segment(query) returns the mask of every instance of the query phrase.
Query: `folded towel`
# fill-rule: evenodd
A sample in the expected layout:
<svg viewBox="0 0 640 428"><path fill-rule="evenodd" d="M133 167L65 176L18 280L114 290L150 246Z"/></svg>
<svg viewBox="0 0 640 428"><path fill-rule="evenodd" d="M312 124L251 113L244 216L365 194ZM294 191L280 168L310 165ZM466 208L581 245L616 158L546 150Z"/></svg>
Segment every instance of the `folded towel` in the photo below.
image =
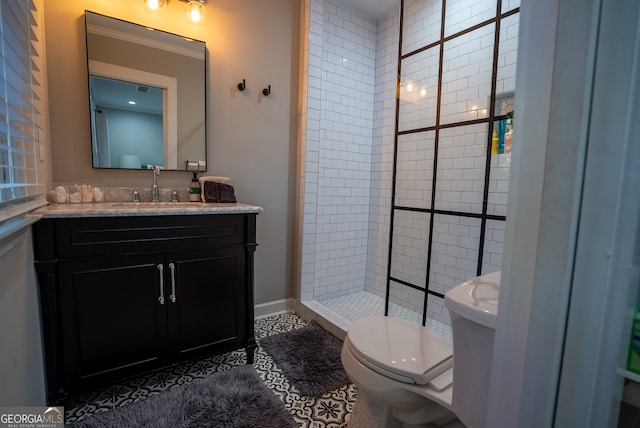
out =
<svg viewBox="0 0 640 428"><path fill-rule="evenodd" d="M207 202L206 201L204 188L205 190L205 182L208 182L227 183L230 181L230 177L218 176L201 176L203 177L199 177L199 180L201 192L201 201Z"/></svg>
<svg viewBox="0 0 640 428"><path fill-rule="evenodd" d="M214 203L233 203L237 202L235 197L234 188L228 184L211 181L204 181L204 201Z"/></svg>

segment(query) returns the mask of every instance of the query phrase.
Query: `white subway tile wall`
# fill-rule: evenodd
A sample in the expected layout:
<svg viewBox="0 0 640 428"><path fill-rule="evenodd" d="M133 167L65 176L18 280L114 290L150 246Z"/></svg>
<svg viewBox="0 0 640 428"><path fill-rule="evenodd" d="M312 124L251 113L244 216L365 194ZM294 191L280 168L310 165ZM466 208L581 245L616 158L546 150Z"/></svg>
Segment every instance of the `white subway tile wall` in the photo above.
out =
<svg viewBox="0 0 640 428"><path fill-rule="evenodd" d="M429 287L432 291L443 294L458 284L476 276L479 242L481 227L481 219L475 218L435 214L434 219L433 239L430 272L430 280ZM437 298L428 304L428 316L437 318L447 314L444 308L444 300Z"/></svg>
<svg viewBox="0 0 640 428"><path fill-rule="evenodd" d="M439 53L439 46L418 53L404 60L401 72L399 113L398 122L398 131L403 131L434 126L436 121Z"/></svg>
<svg viewBox="0 0 640 428"><path fill-rule="evenodd" d="M393 177L394 148L396 117L396 97L399 37L399 14L397 10L378 23L376 62L376 75L371 183L369 229L367 256L366 280L364 290L374 295L385 297L386 289L389 251L389 239Z"/></svg>
<svg viewBox="0 0 640 428"><path fill-rule="evenodd" d="M504 238L505 238L505 221L487 220L485 232L483 261L482 272L484 274L501 270L502 262Z"/></svg>
<svg viewBox="0 0 640 428"><path fill-rule="evenodd" d="M371 180L374 96L376 64L376 23L329 1L312 1L310 19L309 59L308 64L307 124L305 170L305 213L303 237L303 297L322 300L363 290L365 281Z"/></svg>
<svg viewBox="0 0 640 428"><path fill-rule="evenodd" d="M302 90L302 102L301 133L299 138L300 172L299 208L302 212L301 226L300 259L300 297L302 301L314 299L315 266L316 224L318 189L318 167L319 151L320 117L321 73L320 66L322 62L322 26L323 19L322 2L313 0L306 3L305 14L304 67Z"/></svg>
<svg viewBox="0 0 640 428"><path fill-rule="evenodd" d="M511 154L494 154L491 158L491 164L488 199L487 210L487 214L506 216L508 194L509 182L509 172L510 168Z"/></svg>
<svg viewBox="0 0 640 428"><path fill-rule="evenodd" d="M440 131L436 185L435 209L480 214L482 210L482 206L486 165L487 123L443 129Z"/></svg>
<svg viewBox="0 0 640 428"><path fill-rule="evenodd" d="M426 264L428 253L428 249L430 214L428 213L411 211L396 211L394 218L392 257L391 264L391 277L417 286L424 287L426 283Z"/></svg>
<svg viewBox="0 0 640 428"><path fill-rule="evenodd" d="M468 121L488 117L488 110L491 91L491 78L492 74L495 24L489 24L450 40L444 43L442 86L442 95L440 124Z"/></svg>
<svg viewBox="0 0 640 428"><path fill-rule="evenodd" d="M466 0L447 0L446 4L445 25L445 37L447 37L472 27L496 16L496 0L476 0L472 1Z"/></svg>
<svg viewBox="0 0 640 428"><path fill-rule="evenodd" d="M520 3L521 4L520 0L502 0L502 10L501 8L502 13L505 13L513 10L516 8L520 7Z"/></svg>
<svg viewBox="0 0 640 428"><path fill-rule="evenodd" d="M442 0L406 0L404 4L403 36L402 53L403 55L432 44L440 39L441 26L442 4Z"/></svg>
<svg viewBox="0 0 640 428"><path fill-rule="evenodd" d="M519 14L515 14L501 20L501 25L499 41L498 66L496 84L496 92L497 96L506 93L512 93L515 89L516 68L519 25Z"/></svg>
<svg viewBox="0 0 640 428"><path fill-rule="evenodd" d="M396 182L395 205L422 208L430 208L432 196L435 135L434 131L400 135L398 139L396 167Z"/></svg>
<svg viewBox="0 0 640 428"><path fill-rule="evenodd" d="M393 306L390 305L389 312L389 316L398 316L396 308L402 308L416 314L415 320L421 324L422 319L422 315L424 308L424 300L427 294L423 291L419 290L391 281L390 288L389 299ZM422 285L424 288L424 282Z"/></svg>
<svg viewBox="0 0 640 428"><path fill-rule="evenodd" d="M371 314L379 314L386 290L393 181L397 66L398 62L399 17L397 11L376 23L327 0L308 0L307 7L308 20L305 47L305 76L301 147L302 216L301 299L310 308L335 321L337 326L366 315L366 307L376 307ZM444 50L441 124L489 117L494 24L487 25L444 43ZM482 214L488 123L440 129L435 194L435 209ZM482 219L435 213L429 289L441 294L476 274ZM400 96L399 131L435 125L439 46L403 59ZM396 206L431 208L435 131L398 135ZM430 213L395 210L391 266L391 277L422 287L426 284ZM440 0L407 0L403 34L403 54L439 40L441 9ZM501 20L497 94L515 92L515 68L518 28L518 13ZM447 3L446 30L450 35L495 16L495 1L478 0L475 5L464 7L459 0ZM504 216L506 212L510 155L492 155L487 214ZM389 312L421 323L425 293L391 280ZM501 269L504 220L486 220L482 273ZM450 323L442 298L428 295L427 323ZM519 6L519 1L503 0L503 12ZM358 304L362 299L376 304ZM332 308L340 308L340 316Z"/></svg>

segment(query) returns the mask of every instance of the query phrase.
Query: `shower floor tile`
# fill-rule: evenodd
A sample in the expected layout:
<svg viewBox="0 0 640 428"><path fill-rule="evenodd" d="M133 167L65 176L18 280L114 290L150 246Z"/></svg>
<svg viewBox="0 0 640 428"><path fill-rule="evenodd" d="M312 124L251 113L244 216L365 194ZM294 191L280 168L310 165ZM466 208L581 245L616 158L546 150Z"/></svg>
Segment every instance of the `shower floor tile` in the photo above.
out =
<svg viewBox="0 0 640 428"><path fill-rule="evenodd" d="M309 301L304 303L308 308L322 316L346 332L351 322L369 316L384 315L384 308L385 302L384 298L368 292L362 291L322 301ZM389 308L389 315L420 324L422 323L422 314L414 312L408 309L394 303L390 303ZM452 341L450 326L429 317L426 321L426 326L437 332L446 339Z"/></svg>

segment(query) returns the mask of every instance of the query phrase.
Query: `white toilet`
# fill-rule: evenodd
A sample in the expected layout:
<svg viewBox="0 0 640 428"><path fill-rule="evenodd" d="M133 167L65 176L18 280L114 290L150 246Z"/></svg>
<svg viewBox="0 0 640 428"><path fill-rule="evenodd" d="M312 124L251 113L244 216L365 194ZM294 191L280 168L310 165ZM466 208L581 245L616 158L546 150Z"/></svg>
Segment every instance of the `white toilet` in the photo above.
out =
<svg viewBox="0 0 640 428"><path fill-rule="evenodd" d="M341 357L346 372L358 388L358 395L348 427L352 428L439 427L461 427L478 428L484 426L499 294L500 272L495 272L471 279L453 288L445 295L445 305L450 313L453 343L449 342L430 329L404 320L384 316L368 317L353 322L349 328L342 348Z"/></svg>

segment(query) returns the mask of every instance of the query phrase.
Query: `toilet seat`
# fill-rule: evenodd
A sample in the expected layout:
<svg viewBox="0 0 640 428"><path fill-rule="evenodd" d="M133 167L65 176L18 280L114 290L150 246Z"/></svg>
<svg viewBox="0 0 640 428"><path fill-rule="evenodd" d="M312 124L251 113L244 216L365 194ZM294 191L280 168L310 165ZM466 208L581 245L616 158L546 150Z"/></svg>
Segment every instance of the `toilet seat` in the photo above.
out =
<svg viewBox="0 0 640 428"><path fill-rule="evenodd" d="M345 342L356 359L366 366L384 376L405 383L424 385L453 366L453 347L451 343L429 329L401 319L385 316L363 318L355 321L349 327L347 335L349 340Z"/></svg>

